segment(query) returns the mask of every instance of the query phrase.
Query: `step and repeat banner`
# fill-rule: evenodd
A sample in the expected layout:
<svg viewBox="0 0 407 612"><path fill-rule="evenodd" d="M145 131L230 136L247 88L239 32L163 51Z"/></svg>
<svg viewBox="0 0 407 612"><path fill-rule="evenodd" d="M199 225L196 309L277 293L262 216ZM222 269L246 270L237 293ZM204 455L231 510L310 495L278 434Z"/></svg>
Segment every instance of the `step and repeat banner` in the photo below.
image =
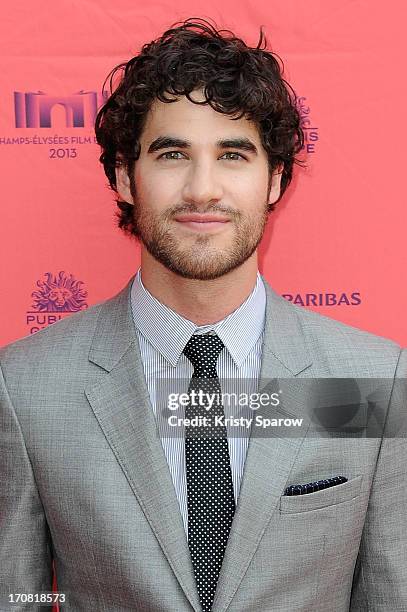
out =
<svg viewBox="0 0 407 612"><path fill-rule="evenodd" d="M390 12L383 3L358 0L339 3L330 0L221 2L188 0L138 2L97 0L86 2L63 0L32 5L18 0L3 8L1 46L0 162L2 171L1 258L1 309L0 346L35 332L117 293L139 267L139 245L117 229L115 218L116 204L98 159L100 152L94 136L94 116L107 95L101 87L112 67L136 54L144 43L151 41L177 21L192 17L210 18L221 28L231 29L251 46L256 46L262 24L270 47L283 59L286 78L296 91L306 139L302 155L307 167L295 167L295 178L270 219L260 250L260 270L274 288L290 302L407 345L406 229L407 213L404 190L406 133L404 59L407 49L404 27L406 9L402 0L393 0Z"/></svg>

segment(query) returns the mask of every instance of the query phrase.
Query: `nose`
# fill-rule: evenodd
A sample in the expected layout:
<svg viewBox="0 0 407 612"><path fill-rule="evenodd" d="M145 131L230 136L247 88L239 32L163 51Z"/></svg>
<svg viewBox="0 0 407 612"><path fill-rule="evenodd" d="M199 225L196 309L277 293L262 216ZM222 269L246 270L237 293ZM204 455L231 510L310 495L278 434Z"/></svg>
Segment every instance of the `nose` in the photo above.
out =
<svg viewBox="0 0 407 612"><path fill-rule="evenodd" d="M204 206L210 203L217 202L221 200L223 196L223 188L220 181L220 178L211 162L208 160L191 165L185 181L182 196L185 202L199 206Z"/></svg>

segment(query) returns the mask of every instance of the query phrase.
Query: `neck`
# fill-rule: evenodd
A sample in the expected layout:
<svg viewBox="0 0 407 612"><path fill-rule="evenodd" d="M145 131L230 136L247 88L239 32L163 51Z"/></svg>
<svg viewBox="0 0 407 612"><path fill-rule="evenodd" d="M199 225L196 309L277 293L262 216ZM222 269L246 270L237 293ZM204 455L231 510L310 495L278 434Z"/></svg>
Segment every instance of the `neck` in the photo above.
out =
<svg viewBox="0 0 407 612"><path fill-rule="evenodd" d="M200 280L184 278L169 270L150 255L143 247L141 257L141 277L144 287L159 301L179 314L197 325L205 325L217 323L239 307L247 298L255 287L258 267L257 256L257 251L245 262L241 266L214 280Z"/></svg>

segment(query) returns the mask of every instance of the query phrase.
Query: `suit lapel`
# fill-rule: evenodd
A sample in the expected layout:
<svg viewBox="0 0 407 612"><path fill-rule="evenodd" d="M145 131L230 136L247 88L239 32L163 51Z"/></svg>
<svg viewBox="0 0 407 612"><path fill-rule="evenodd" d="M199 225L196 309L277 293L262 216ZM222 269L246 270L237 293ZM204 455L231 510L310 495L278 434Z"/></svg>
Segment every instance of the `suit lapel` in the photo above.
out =
<svg viewBox="0 0 407 612"><path fill-rule="evenodd" d="M295 377L310 366L311 362L296 310L287 302L275 293L262 276L265 285L267 298L265 328L259 386L260 392L281 390L283 417L286 411L294 416L304 416L304 425L300 434L296 433L294 437L277 437L270 434L260 437L256 434L251 436L248 447L242 483L235 515L230 533L213 606L213 612L224 612L228 607L240 584L263 535L267 525L276 509L279 500L298 452L308 429L309 421L306 417L301 384L295 384ZM256 431L252 427L252 434Z"/></svg>
<svg viewBox="0 0 407 612"><path fill-rule="evenodd" d="M88 358L107 372L99 383L86 389L87 398L102 429L165 555L194 610L201 610L189 551L176 494L157 429L143 370L140 352L131 313L130 296L131 279L128 285L116 296L102 305L96 331Z"/></svg>

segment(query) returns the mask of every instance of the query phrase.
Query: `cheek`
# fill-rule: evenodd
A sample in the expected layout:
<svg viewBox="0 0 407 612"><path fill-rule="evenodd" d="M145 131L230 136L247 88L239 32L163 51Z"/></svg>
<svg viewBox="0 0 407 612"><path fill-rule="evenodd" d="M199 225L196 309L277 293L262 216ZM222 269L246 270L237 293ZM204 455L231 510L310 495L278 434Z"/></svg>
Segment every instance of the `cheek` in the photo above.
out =
<svg viewBox="0 0 407 612"><path fill-rule="evenodd" d="M267 200L267 181L262 181L251 179L250 181L236 182L233 191L235 201L242 210L258 211L262 210L264 205Z"/></svg>
<svg viewBox="0 0 407 612"><path fill-rule="evenodd" d="M159 212L178 203L177 195L179 194L179 181L176 176L172 177L163 177L162 174L158 177L149 167L145 168L140 167L135 173L135 182L137 197L138 201L146 208Z"/></svg>

